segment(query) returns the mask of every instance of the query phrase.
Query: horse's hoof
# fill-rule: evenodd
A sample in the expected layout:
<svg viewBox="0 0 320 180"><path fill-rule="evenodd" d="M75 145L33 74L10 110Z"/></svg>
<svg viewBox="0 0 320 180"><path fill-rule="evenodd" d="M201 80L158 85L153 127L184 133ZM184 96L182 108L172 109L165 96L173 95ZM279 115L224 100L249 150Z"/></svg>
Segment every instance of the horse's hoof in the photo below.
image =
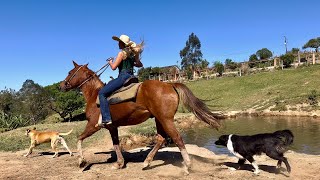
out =
<svg viewBox="0 0 320 180"><path fill-rule="evenodd" d="M81 168L85 166L87 162L83 159L79 159L79 167Z"/></svg>
<svg viewBox="0 0 320 180"><path fill-rule="evenodd" d="M119 163L114 163L112 167L110 168L114 170L123 168L124 165Z"/></svg>
<svg viewBox="0 0 320 180"><path fill-rule="evenodd" d="M189 168L187 168L186 166L183 168L183 172L185 176L189 175L190 173L189 172Z"/></svg>
<svg viewBox="0 0 320 180"><path fill-rule="evenodd" d="M121 169L116 165L114 165L110 168L113 170Z"/></svg>
<svg viewBox="0 0 320 180"><path fill-rule="evenodd" d="M150 165L150 163L148 162L144 162L143 164L143 168L141 169L147 169Z"/></svg>
<svg viewBox="0 0 320 180"><path fill-rule="evenodd" d="M191 168L191 162L183 162L183 167L184 175L189 175L189 171Z"/></svg>
<svg viewBox="0 0 320 180"><path fill-rule="evenodd" d="M259 170L255 170L254 173L254 174L258 176L260 172Z"/></svg>

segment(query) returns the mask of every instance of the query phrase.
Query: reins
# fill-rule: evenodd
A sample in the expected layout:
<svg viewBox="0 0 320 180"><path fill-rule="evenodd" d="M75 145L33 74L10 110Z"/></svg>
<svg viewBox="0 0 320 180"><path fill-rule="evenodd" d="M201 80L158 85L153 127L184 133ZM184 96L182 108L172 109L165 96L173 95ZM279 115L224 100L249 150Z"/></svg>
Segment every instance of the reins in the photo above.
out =
<svg viewBox="0 0 320 180"><path fill-rule="evenodd" d="M79 88L94 77L96 75L98 77L100 77L103 72L109 67L109 63L108 62L113 58L108 58L107 61L107 63L100 68L100 69L95 72L94 73L94 74L90 76L80 84L77 88ZM68 80L64 80L64 82L68 85L69 85L71 80L74 78L77 73L84 65L83 65L79 67L75 72ZM102 72L101 73L97 75L98 72L101 71L102 69Z"/></svg>
<svg viewBox="0 0 320 180"><path fill-rule="evenodd" d="M99 76L109 67L109 63L105 64L103 67L102 65L102 69L101 67L98 71L94 72L94 74L89 77L76 88L79 88L83 85L90 80L92 80L90 79L96 75L97 77L101 77ZM103 71L99 74L97 75L98 72L102 70L103 68Z"/></svg>

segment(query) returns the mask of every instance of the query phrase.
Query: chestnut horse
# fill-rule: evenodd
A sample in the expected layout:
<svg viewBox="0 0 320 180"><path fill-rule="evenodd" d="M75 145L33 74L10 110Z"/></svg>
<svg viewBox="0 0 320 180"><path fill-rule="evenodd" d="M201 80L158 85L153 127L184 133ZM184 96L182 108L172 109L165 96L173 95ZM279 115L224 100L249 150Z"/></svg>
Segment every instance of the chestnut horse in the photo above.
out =
<svg viewBox="0 0 320 180"><path fill-rule="evenodd" d="M191 162L182 139L174 124L174 116L178 108L179 101L198 118L215 128L220 126L218 118L222 116L212 113L204 103L196 97L193 94L183 83L167 83L155 80L147 80L142 83L138 90L135 101L124 102L110 106L113 127L108 128L113 142L114 150L116 151L117 161L113 166L118 169L124 167L124 160L119 146L118 127L120 126L135 125L143 122L150 118L155 117L157 132L156 144L147 156L144 162L144 168L148 167L159 149L165 142L166 135L169 135L180 150L184 161L184 165L189 169ZM82 150L82 141L96 132L101 128L99 127L95 127L99 119L100 111L96 104L96 100L99 91L104 85L97 75L85 65L79 65L73 61L74 68L71 70L66 78L60 85L61 90L67 91L76 88L80 88L84 96L86 103L86 117L88 121L84 131L78 138L79 166L83 166L85 163Z"/></svg>

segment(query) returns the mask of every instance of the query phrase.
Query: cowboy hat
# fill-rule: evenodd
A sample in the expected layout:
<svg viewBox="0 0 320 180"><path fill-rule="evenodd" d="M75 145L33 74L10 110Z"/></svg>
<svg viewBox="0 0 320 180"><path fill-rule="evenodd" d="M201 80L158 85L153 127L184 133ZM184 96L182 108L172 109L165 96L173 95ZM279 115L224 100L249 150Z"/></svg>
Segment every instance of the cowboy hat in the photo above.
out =
<svg viewBox="0 0 320 180"><path fill-rule="evenodd" d="M131 46L132 44L136 44L134 42L130 40L129 36L125 35L121 35L120 37L114 36L111 38L114 40L123 42L126 46Z"/></svg>

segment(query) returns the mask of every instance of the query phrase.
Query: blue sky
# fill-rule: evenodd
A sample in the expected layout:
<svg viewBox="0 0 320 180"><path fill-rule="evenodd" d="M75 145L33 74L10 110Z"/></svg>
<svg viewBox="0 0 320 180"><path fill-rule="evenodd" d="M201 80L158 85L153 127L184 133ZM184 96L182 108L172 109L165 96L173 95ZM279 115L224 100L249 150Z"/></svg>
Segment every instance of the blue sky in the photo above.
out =
<svg viewBox="0 0 320 180"><path fill-rule="evenodd" d="M223 1L205 0L160 0L136 1L128 0L115 1L81 0L0 0L0 91L6 87L19 90L25 80L30 79L43 86L49 85L64 79L72 66L72 59L81 64L89 63L89 68L96 71L103 65L108 57L116 56L118 49L117 43L110 38L114 35L128 34L135 41L145 40L146 46L142 59L145 67L154 66L164 66L176 64L181 62L179 51L184 47L189 35L193 32L198 36L201 42L203 57L211 63L217 60L224 61L227 57L237 61L243 61L260 48L269 48L276 56L285 52L284 41L284 36L288 37L288 49L295 47L301 48L309 39L320 36L319 10L320 1L314 0L270 0L266 1L254 0L227 0ZM102 76L102 81L109 81L109 75L116 76L117 71L107 70Z"/></svg>

